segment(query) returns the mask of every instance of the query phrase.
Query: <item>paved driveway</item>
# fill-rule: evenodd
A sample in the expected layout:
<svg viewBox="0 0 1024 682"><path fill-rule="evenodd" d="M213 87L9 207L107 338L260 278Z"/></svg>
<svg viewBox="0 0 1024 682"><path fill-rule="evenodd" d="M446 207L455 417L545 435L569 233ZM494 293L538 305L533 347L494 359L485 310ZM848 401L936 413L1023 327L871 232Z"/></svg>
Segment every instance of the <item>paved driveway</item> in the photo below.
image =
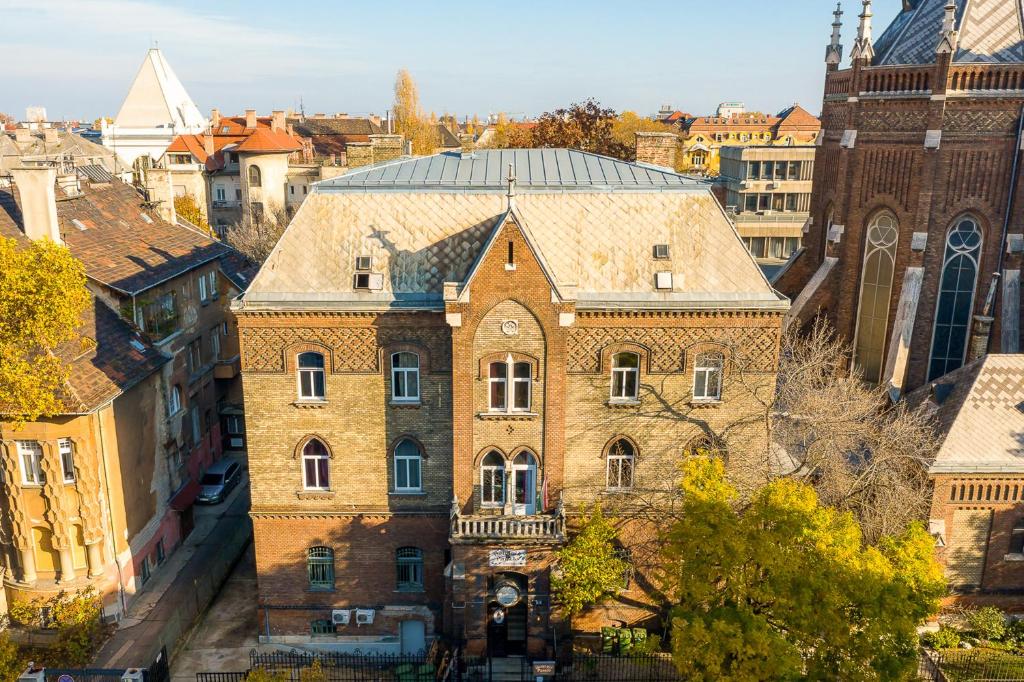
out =
<svg viewBox="0 0 1024 682"><path fill-rule="evenodd" d="M256 603L256 574L253 548L251 543L220 592L194 629L184 649L174 658L171 668L173 682L194 682L196 672L229 672L246 671L249 667L249 652L257 646L258 625Z"/></svg>

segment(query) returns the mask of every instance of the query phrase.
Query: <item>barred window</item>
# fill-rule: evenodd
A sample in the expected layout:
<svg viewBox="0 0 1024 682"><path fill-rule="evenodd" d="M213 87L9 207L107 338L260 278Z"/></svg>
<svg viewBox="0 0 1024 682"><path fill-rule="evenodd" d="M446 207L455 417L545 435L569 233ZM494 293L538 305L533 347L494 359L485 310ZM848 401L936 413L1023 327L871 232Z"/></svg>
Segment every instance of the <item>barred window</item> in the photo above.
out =
<svg viewBox="0 0 1024 682"><path fill-rule="evenodd" d="M334 569L334 551L328 547L318 546L310 548L307 552L307 566L310 589L319 590L333 590L335 582Z"/></svg>
<svg viewBox="0 0 1024 682"><path fill-rule="evenodd" d="M335 634L335 628L331 620L324 619L319 619L311 621L311 634L314 635Z"/></svg>
<svg viewBox="0 0 1024 682"><path fill-rule="evenodd" d="M397 588L401 591L421 591L423 587L423 561L422 550L414 547L404 547L398 549L396 553L397 573Z"/></svg>

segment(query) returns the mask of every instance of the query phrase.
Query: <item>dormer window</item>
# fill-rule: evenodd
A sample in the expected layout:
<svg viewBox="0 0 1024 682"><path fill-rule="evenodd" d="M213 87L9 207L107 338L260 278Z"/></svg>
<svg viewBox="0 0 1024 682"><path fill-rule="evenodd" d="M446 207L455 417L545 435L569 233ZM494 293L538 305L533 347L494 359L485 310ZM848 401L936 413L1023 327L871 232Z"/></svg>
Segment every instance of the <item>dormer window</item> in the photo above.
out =
<svg viewBox="0 0 1024 682"><path fill-rule="evenodd" d="M372 257L368 256L358 256L356 259L356 263L355 267L357 271L370 271L372 264Z"/></svg>

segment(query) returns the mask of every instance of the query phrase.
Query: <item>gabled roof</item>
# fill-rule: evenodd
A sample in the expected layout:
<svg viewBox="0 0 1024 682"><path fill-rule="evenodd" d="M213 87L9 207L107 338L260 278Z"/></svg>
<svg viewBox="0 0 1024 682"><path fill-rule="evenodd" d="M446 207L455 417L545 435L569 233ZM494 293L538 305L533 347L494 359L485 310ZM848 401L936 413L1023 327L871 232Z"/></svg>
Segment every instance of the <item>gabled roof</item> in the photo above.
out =
<svg viewBox="0 0 1024 682"><path fill-rule="evenodd" d="M237 151L245 153L286 153L302 150L301 144L285 131L275 131L268 128L258 128L237 146Z"/></svg>
<svg viewBox="0 0 1024 682"><path fill-rule="evenodd" d="M461 147L461 142L457 136L443 124L437 124L436 127L440 141L440 148L457 148Z"/></svg>
<svg viewBox="0 0 1024 682"><path fill-rule="evenodd" d="M779 121L776 128L781 131L793 129L796 130L819 130L821 126L820 120L808 112L798 104L795 104L778 114Z"/></svg>
<svg viewBox="0 0 1024 682"><path fill-rule="evenodd" d="M956 0L955 28L960 32L954 61L961 63L1024 63L1024 28L1022 24L1022 0ZM936 50L941 38L947 0L906 0L903 8L874 44L875 65L930 64L935 62Z"/></svg>
<svg viewBox="0 0 1024 682"><path fill-rule="evenodd" d="M155 128L168 127L184 132L197 132L206 126L206 121L158 48L150 48L147 53L120 109L114 121L116 126L124 128Z"/></svg>
<svg viewBox="0 0 1024 682"><path fill-rule="evenodd" d="M934 417L941 445L937 456L930 468L931 473L966 473L1005 472L1024 473L1024 355L992 354L969 364L909 394L907 400L912 407L923 406Z"/></svg>
<svg viewBox="0 0 1024 682"><path fill-rule="evenodd" d="M143 204L143 199L135 189L115 178L110 183L94 184L83 181L80 197L68 197L58 188L57 211L62 238L75 257L82 261L89 278L126 294L136 294L206 263L234 253L230 247L191 229L164 221L154 211ZM16 186L0 190L0 235L25 240L18 192Z"/></svg>
<svg viewBox="0 0 1024 682"><path fill-rule="evenodd" d="M246 293L244 305L290 308L339 308L377 310L398 307L442 309L445 282L465 283L496 227L508 217L508 164L516 178L514 216L560 293L582 308L751 308L783 310L789 305L771 289L706 184L666 172L572 150L538 149L477 152L466 157L449 153L382 164L317 183ZM357 256L370 256L374 271L383 276L383 289L371 292L352 289ZM657 271L673 272L673 290L656 290L654 280ZM672 258L661 262L653 258L654 244L668 244Z"/></svg>

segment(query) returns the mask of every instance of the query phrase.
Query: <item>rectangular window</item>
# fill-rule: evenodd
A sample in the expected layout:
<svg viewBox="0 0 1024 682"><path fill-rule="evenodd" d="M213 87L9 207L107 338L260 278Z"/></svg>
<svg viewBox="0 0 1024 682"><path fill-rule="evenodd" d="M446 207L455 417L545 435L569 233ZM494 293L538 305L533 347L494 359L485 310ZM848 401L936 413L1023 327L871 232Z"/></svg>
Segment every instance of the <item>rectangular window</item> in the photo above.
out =
<svg viewBox="0 0 1024 682"><path fill-rule="evenodd" d="M771 194L759 194L758 197L758 210L769 210L771 207Z"/></svg>
<svg viewBox="0 0 1024 682"><path fill-rule="evenodd" d="M211 350L211 359L216 361L220 358L221 348L220 342L219 327L216 326L211 329L209 334Z"/></svg>
<svg viewBox="0 0 1024 682"><path fill-rule="evenodd" d="M749 167L748 178L752 179L756 179L759 177L761 170L761 163L758 161L749 162Z"/></svg>
<svg viewBox="0 0 1024 682"><path fill-rule="evenodd" d="M800 180L801 163L797 161L791 161L789 164L788 180Z"/></svg>
<svg viewBox="0 0 1024 682"><path fill-rule="evenodd" d="M26 485L42 485L44 481L44 476L42 468L42 448L39 442L33 441L17 441L17 448L21 462L22 476L22 482Z"/></svg>
<svg viewBox="0 0 1024 682"><path fill-rule="evenodd" d="M211 299L216 299L219 297L219 293L217 285L217 271L211 271L207 273L208 283L208 287Z"/></svg>
<svg viewBox="0 0 1024 682"><path fill-rule="evenodd" d="M201 343L202 339L201 336L188 343L188 360L190 373L194 374L198 372L202 366L202 350Z"/></svg>
<svg viewBox="0 0 1024 682"><path fill-rule="evenodd" d="M70 439L59 439L58 445L62 467L63 478L65 483L72 483L76 481L73 455L73 446Z"/></svg>
<svg viewBox="0 0 1024 682"><path fill-rule="evenodd" d="M407 352L392 353L392 399L397 402L419 402L419 357L415 353Z"/></svg>
<svg viewBox="0 0 1024 682"><path fill-rule="evenodd" d="M523 362L518 362L514 364L513 373L513 410L528 411L531 405L531 367L529 363Z"/></svg>
<svg viewBox="0 0 1024 682"><path fill-rule="evenodd" d="M226 201L226 193L225 189L222 185L218 185L215 189L215 195L217 201Z"/></svg>
<svg viewBox="0 0 1024 682"><path fill-rule="evenodd" d="M201 439L201 428L199 411L197 406L192 406L190 413L191 426L193 445L198 445Z"/></svg>
<svg viewBox="0 0 1024 682"><path fill-rule="evenodd" d="M395 460L396 464L396 492L416 492L421 490L420 456L396 456Z"/></svg>
<svg viewBox="0 0 1024 682"><path fill-rule="evenodd" d="M766 254L766 237L754 237L750 239L749 249L752 255L756 258L764 258Z"/></svg>
<svg viewBox="0 0 1024 682"><path fill-rule="evenodd" d="M505 479L503 466L490 466L486 465L481 468L481 501L484 506L501 506L504 502Z"/></svg>
<svg viewBox="0 0 1024 682"><path fill-rule="evenodd" d="M758 196L755 194L749 194L745 196L744 211L754 212L758 210Z"/></svg>
<svg viewBox="0 0 1024 682"><path fill-rule="evenodd" d="M199 291L200 301L204 303L208 302L207 281L205 275L200 275L198 279L199 287Z"/></svg>
<svg viewBox="0 0 1024 682"><path fill-rule="evenodd" d="M163 540L162 538L157 542L156 549L156 557L158 565L163 563L166 557Z"/></svg>
<svg viewBox="0 0 1024 682"><path fill-rule="evenodd" d="M791 212L797 211L797 201L798 195L794 194L785 194L785 210Z"/></svg>
<svg viewBox="0 0 1024 682"><path fill-rule="evenodd" d="M695 400L719 400L721 396L723 361L722 355L713 353L709 353L698 356L694 373L694 383L693 396Z"/></svg>
<svg viewBox="0 0 1024 682"><path fill-rule="evenodd" d="M158 296L156 300L145 304L141 306L142 329L155 339L159 340L173 333L177 328L178 313L176 302L176 292L170 291Z"/></svg>
<svg viewBox="0 0 1024 682"><path fill-rule="evenodd" d="M140 565L141 571L141 581L143 585L147 583L151 576L151 570L150 559L148 555L143 557Z"/></svg>
<svg viewBox="0 0 1024 682"><path fill-rule="evenodd" d="M785 202L785 195L780 193L781 194L772 194L772 208L774 211L781 212L784 210Z"/></svg>
<svg viewBox="0 0 1024 682"><path fill-rule="evenodd" d="M503 362L494 362L490 364L490 375L489 379L490 387L490 397L489 406L491 410L499 411L506 410L507 406L506 398L507 390L507 381L508 365Z"/></svg>

